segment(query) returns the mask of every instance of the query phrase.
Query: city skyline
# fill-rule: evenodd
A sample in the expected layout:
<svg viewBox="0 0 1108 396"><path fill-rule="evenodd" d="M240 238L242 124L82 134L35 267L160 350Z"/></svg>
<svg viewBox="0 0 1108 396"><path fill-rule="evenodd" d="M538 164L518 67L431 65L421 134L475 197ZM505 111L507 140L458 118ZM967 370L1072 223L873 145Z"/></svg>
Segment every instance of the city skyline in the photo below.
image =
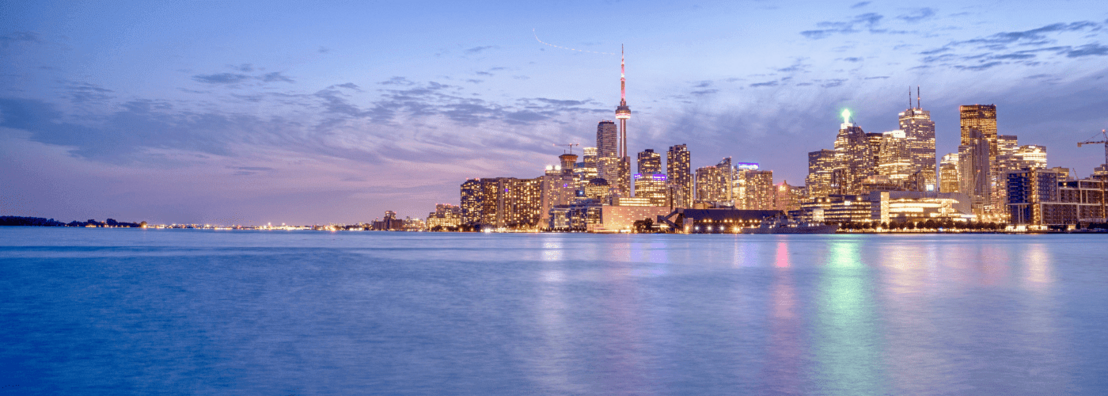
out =
<svg viewBox="0 0 1108 396"><path fill-rule="evenodd" d="M758 5L739 11L726 5L670 10L700 29L666 38L645 24L662 20L658 6L627 9L635 23L627 27L601 27L597 18L612 18L614 6L515 9L498 11L521 19L448 38L417 31L405 40L353 39L339 28L294 39L295 45L277 46L290 37L246 22L232 29L241 39L210 30L248 12L243 5L222 5L220 17L199 16L202 10L175 4L111 15L76 5L71 20L45 14L49 5L21 4L5 17L0 50L12 62L0 67L0 164L3 168L0 214L76 218L123 218L165 223L215 223L230 224L367 222L387 210L421 218L436 203L456 203L459 182L477 176L534 177L559 154L550 143L590 142L598 121L612 118L614 56L557 49L537 41L611 53L626 41L636 108L627 154L687 143L695 170L730 156L739 162L757 162L794 186L807 177L808 153L829 147L842 109L849 108L866 132L898 130L904 87L922 85L922 104L935 123L936 156L959 152L959 105L996 104L997 133L1049 148L1051 167L1063 166L1083 178L1104 161L1101 149L1075 147L1108 124L1104 61L1108 6L1091 2L1070 2L1066 8L1029 3L1001 11L938 2L911 9L881 3L851 2L830 5L792 3L773 10ZM453 13L493 19L491 14L445 7L426 15L430 21L444 21ZM392 5L355 10L354 15L406 15ZM294 17L288 7L280 5L265 15L271 21ZM156 29L151 24L190 14L198 18ZM434 26L440 34L470 25L454 22ZM343 11L324 6L310 15L336 17ZM723 24L722 14L750 23L739 27ZM290 30L305 33L321 22L303 22ZM178 43L175 57L162 48L167 42ZM694 45L684 41L697 36L710 38ZM127 31L158 33L143 38ZM225 39L210 47L202 39ZM384 26L363 32L388 32Z"/></svg>

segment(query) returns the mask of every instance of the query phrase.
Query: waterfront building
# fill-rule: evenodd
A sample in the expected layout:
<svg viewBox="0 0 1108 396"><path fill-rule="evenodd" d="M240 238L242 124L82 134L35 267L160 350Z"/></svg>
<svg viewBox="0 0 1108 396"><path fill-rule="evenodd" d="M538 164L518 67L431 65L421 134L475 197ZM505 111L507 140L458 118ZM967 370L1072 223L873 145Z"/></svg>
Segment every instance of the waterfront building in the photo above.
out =
<svg viewBox="0 0 1108 396"><path fill-rule="evenodd" d="M462 184L461 191L462 217L463 225L499 228L530 229L537 227L546 218L542 211L542 177L533 179L523 179L500 177L468 180Z"/></svg>
<svg viewBox="0 0 1108 396"><path fill-rule="evenodd" d="M667 178L665 174L655 173L650 173L646 174L634 174L635 198L646 199L650 206L670 206L667 194ZM626 202L626 200L621 198L620 203Z"/></svg>
<svg viewBox="0 0 1108 396"><path fill-rule="evenodd" d="M959 161L959 153L950 153L943 156L941 160L940 169L941 174L939 191L946 193L960 192Z"/></svg>
<svg viewBox="0 0 1108 396"><path fill-rule="evenodd" d="M1098 179L1066 180L1067 176L1062 171L1051 169L1024 169L1005 172L1007 191L1006 203L1010 224L1041 226L1071 226L1081 224L1108 222L1105 218L1106 208L1106 182Z"/></svg>
<svg viewBox="0 0 1108 396"><path fill-rule="evenodd" d="M669 227L680 233L695 234L739 233L742 228L759 227L765 219L785 216L784 212L777 210L750 210L726 208L698 209L681 208L664 215L661 220Z"/></svg>
<svg viewBox="0 0 1108 396"><path fill-rule="evenodd" d="M693 180L691 170L691 155L684 143L679 145L671 146L667 152L666 165L666 173L672 190L677 190L670 194L674 206L679 207L690 207L694 196L693 191Z"/></svg>
<svg viewBox="0 0 1108 396"><path fill-rule="evenodd" d="M907 149L912 165L908 173L914 176L913 180L915 185L913 189L919 191L938 190L938 185L936 181L936 172L935 123L931 120L929 111L923 110L919 98L919 91L917 87L917 100L916 107L912 108L909 88L909 109L898 114L900 130L904 131L907 142Z"/></svg>
<svg viewBox="0 0 1108 396"><path fill-rule="evenodd" d="M960 193L943 193L931 191L873 191L867 194L855 195L847 195L835 194L806 201L801 205L801 210L789 212L793 217L809 221L833 223L849 223L872 222L884 223L897 222L920 222L928 220L949 220L966 221L974 218L970 197Z"/></svg>
<svg viewBox="0 0 1108 396"><path fill-rule="evenodd" d="M485 199L483 186L480 179L469 179L461 185L460 203L461 211L461 223L464 225L475 225L480 223L483 218L482 211L482 206Z"/></svg>
<svg viewBox="0 0 1108 396"><path fill-rule="evenodd" d="M436 204L435 211L430 213L427 217L426 222L427 229L434 231L452 229L456 229L462 224L461 219L461 207L449 204Z"/></svg>

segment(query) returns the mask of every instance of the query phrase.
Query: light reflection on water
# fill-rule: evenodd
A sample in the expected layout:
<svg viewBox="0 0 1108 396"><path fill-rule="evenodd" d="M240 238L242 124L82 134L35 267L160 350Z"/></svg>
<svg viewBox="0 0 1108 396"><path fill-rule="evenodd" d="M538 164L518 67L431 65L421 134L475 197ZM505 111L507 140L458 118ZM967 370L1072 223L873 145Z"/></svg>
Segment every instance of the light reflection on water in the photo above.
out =
<svg viewBox="0 0 1108 396"><path fill-rule="evenodd" d="M141 393L153 389L172 393L675 394L1108 394L1108 289L1102 236L914 235L491 235L481 234L170 232L0 229L0 290L7 291L0 305L0 369L0 386L17 385L26 393Z"/></svg>

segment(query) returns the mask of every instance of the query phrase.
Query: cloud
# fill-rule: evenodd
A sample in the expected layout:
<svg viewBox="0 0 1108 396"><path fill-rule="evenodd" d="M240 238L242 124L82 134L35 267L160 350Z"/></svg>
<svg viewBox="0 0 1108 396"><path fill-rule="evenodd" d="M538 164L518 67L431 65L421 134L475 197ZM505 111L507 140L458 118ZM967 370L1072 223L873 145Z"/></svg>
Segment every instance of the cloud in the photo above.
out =
<svg viewBox="0 0 1108 396"><path fill-rule="evenodd" d="M976 65L966 66L968 65L955 65L954 67L958 69L974 71L979 71L988 69L1003 64L1003 62L997 61L993 61L991 62L987 62Z"/></svg>
<svg viewBox="0 0 1108 396"><path fill-rule="evenodd" d="M830 79L820 84L821 87L826 88L837 87L843 85L844 82L848 80L845 79Z"/></svg>
<svg viewBox="0 0 1108 396"><path fill-rule="evenodd" d="M847 21L832 21L818 22L817 27L821 29L802 31L800 34L810 39L820 39L828 37L835 34L848 34L860 32L864 30L874 33L883 33L888 31L876 29L883 16L876 13L866 13L858 15Z"/></svg>
<svg viewBox="0 0 1108 396"><path fill-rule="evenodd" d="M1108 48L1096 42L1075 47L1071 45L1056 45L1057 40L1055 36L1067 32L1090 31L1099 31L1104 27L1100 24L1086 21L1068 23L1056 23L1029 30L1002 32L967 40L953 41L940 47L918 52L923 56L920 61L925 64L951 67L956 69L973 71L984 70L1005 64L1018 64L1026 66L1037 66L1050 59L1051 55L1071 58L1108 55ZM1011 46L1028 49L1004 52Z"/></svg>
<svg viewBox="0 0 1108 396"><path fill-rule="evenodd" d="M748 86L752 87L774 87L779 85L778 81L774 80L773 81L769 81L757 83L753 83Z"/></svg>
<svg viewBox="0 0 1108 396"><path fill-rule="evenodd" d="M254 68L252 64L246 63L247 64L242 64L237 66L235 65L229 65L230 68L236 71L247 73L254 71Z"/></svg>
<svg viewBox="0 0 1108 396"><path fill-rule="evenodd" d="M474 47L464 50L464 54L471 55L478 54L489 50L498 48L498 46L493 46L480 46Z"/></svg>
<svg viewBox="0 0 1108 396"><path fill-rule="evenodd" d="M361 92L361 90L359 86L353 83L349 82L347 83L346 83L334 85L334 87L349 89Z"/></svg>
<svg viewBox="0 0 1108 396"><path fill-rule="evenodd" d="M864 2L859 2L852 5L851 8L854 9L865 7L871 3L870 1L862 1Z"/></svg>
<svg viewBox="0 0 1108 396"><path fill-rule="evenodd" d="M1097 44L1088 44L1076 48L1076 49L1066 51L1066 56L1070 58L1089 56L1103 56L1108 55L1108 47Z"/></svg>
<svg viewBox="0 0 1108 396"><path fill-rule="evenodd" d="M897 16L897 20L898 19L905 21L909 23L916 23L933 17L937 14L934 9L925 7L913 10L913 11L906 14Z"/></svg>
<svg viewBox="0 0 1108 396"><path fill-rule="evenodd" d="M330 52L331 51L330 49L326 47L320 46L317 50L318 53L325 54Z"/></svg>
<svg viewBox="0 0 1108 396"><path fill-rule="evenodd" d="M110 95L113 91L94 84L83 82L68 82L65 87L65 96L69 97L72 102L77 103L104 103L110 100L114 96Z"/></svg>
<svg viewBox="0 0 1108 396"><path fill-rule="evenodd" d="M30 31L18 31L0 35L0 47L5 49L10 46L22 43L40 43L43 41L37 33Z"/></svg>
<svg viewBox="0 0 1108 396"><path fill-rule="evenodd" d="M203 83L210 84L234 84L243 82L252 78L248 75L231 73L216 73L218 74L198 75L193 76L193 80Z"/></svg>
<svg viewBox="0 0 1108 396"><path fill-rule="evenodd" d="M889 76L874 76L870 77L866 77L863 79L868 80L883 79L887 79L891 77Z"/></svg>
<svg viewBox="0 0 1108 396"><path fill-rule="evenodd" d="M266 82L280 82L295 83L292 79L284 75L280 72L271 72L258 77L261 81Z"/></svg>
<svg viewBox="0 0 1108 396"><path fill-rule="evenodd" d="M377 83L383 85L413 85L414 83L408 80L404 77L398 76L394 76L388 80Z"/></svg>
<svg viewBox="0 0 1108 396"><path fill-rule="evenodd" d="M848 57L846 58L841 59L848 62L861 62L863 59L859 57Z"/></svg>

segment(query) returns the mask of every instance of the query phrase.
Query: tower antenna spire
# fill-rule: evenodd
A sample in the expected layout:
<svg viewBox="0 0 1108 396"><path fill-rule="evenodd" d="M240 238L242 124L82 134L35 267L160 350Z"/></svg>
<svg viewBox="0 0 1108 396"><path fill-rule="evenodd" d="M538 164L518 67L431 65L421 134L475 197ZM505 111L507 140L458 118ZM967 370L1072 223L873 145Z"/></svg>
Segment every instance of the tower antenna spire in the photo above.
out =
<svg viewBox="0 0 1108 396"><path fill-rule="evenodd" d="M920 102L920 89L918 84L917 87L917 107L918 109L922 109Z"/></svg>
<svg viewBox="0 0 1108 396"><path fill-rule="evenodd" d="M911 109L912 108L911 103L911 90L909 86L909 109Z"/></svg>

